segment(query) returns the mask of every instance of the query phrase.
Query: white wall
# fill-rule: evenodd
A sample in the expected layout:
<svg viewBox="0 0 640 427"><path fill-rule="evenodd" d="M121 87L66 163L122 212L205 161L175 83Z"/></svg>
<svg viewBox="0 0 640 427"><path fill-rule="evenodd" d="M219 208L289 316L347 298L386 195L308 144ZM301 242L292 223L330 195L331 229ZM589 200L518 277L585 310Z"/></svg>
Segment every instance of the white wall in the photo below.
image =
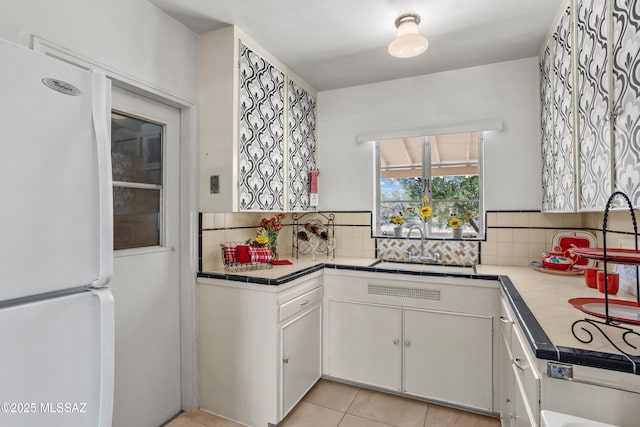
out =
<svg viewBox="0 0 640 427"><path fill-rule="evenodd" d="M485 133L484 167L485 175L485 210L540 210L541 190L541 160L539 130L538 58L524 59L336 90L320 92L318 96L319 114L319 186L321 210L359 210L372 209L373 197L373 143L355 143L357 135L398 131L397 136L402 136L405 129L428 128L494 119L504 121L504 131Z"/></svg>
<svg viewBox="0 0 640 427"><path fill-rule="evenodd" d="M190 100L197 100L197 58L198 40L197 35L145 0L22 0L3 2L0 15L0 37L30 48L32 33L58 44L90 59L111 67L145 82Z"/></svg>
<svg viewBox="0 0 640 427"><path fill-rule="evenodd" d="M0 37L30 48L33 34L72 53L141 85L154 92L195 103L198 98L198 36L146 0L29 0L11 1L5 0L0 7ZM153 408L154 395L132 396L126 382L129 378L123 380L120 364L136 359L127 358L127 342L132 336L121 331L135 327L128 325L116 331L116 377L113 427L137 425L158 425L149 419L139 423L140 418L150 418L149 411L157 418L172 416L175 408L165 408L162 413ZM197 406L195 388L194 345L193 336L195 331L193 307L195 284L189 245L185 243L181 246L182 266L181 301L183 341L183 403L186 409ZM196 130L189 120L193 113L184 109L182 116L181 139L182 165L188 165ZM188 185L196 180L190 179L188 168L181 167L181 213L188 212L191 201ZM191 215L181 215L181 232L185 238L183 242L189 242L187 236L196 234ZM116 296L116 314L120 307Z"/></svg>

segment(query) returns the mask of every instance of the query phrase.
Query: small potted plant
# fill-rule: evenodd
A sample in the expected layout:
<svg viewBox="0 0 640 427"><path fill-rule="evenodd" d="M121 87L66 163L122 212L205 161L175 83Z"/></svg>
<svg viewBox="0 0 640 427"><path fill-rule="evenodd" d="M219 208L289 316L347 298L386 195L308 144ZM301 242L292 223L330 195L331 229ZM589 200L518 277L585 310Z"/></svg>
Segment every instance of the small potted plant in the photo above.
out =
<svg viewBox="0 0 640 427"><path fill-rule="evenodd" d="M456 239L461 239L462 237L462 220L455 215L455 213L452 213L447 223L450 228L452 228L453 234L453 238Z"/></svg>
<svg viewBox="0 0 640 427"><path fill-rule="evenodd" d="M390 222L394 227L394 236L397 237L402 237L402 231L403 225L405 221L404 214L403 216L402 212L398 212L398 214L391 217Z"/></svg>

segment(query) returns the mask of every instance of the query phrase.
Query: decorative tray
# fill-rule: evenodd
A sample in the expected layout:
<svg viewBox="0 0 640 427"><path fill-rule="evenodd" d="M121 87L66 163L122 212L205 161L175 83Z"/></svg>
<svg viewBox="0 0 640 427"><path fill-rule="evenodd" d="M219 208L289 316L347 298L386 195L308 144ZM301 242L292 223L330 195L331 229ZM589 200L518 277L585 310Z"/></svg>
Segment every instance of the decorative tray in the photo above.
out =
<svg viewBox="0 0 640 427"><path fill-rule="evenodd" d="M633 301L608 299L609 309L608 311L609 319L625 323L640 324L640 303ZM567 301L572 305L579 310L585 313L601 318L605 318L605 298L574 298Z"/></svg>
<svg viewBox="0 0 640 427"><path fill-rule="evenodd" d="M623 264L640 264L640 251L631 249L611 248L607 250L607 262ZM576 248L569 250L573 253L582 257L595 260L602 261L604 260L604 248Z"/></svg>
<svg viewBox="0 0 640 427"><path fill-rule="evenodd" d="M571 268L566 270L562 270L552 269L545 266L539 262L535 261L530 263L530 266L535 270L545 273L559 275L579 275L584 273L584 269L576 268Z"/></svg>
<svg viewBox="0 0 640 427"><path fill-rule="evenodd" d="M560 248L559 252L565 252L570 249L577 248L594 248L597 243L596 237L593 233L585 231L569 230L562 230L557 232L553 235L551 248L552 247L554 251L558 247ZM580 257L576 257L574 268L580 268L595 267L596 261L589 259Z"/></svg>

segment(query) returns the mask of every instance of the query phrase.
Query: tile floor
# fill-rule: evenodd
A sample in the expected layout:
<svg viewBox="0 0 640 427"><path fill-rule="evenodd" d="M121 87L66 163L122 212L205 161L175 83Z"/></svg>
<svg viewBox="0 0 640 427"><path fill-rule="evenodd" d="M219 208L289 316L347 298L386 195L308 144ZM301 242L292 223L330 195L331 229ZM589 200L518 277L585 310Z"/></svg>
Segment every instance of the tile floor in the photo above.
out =
<svg viewBox="0 0 640 427"><path fill-rule="evenodd" d="M499 419L462 411L348 385L322 379L314 387L281 423L278 427L454 427L500 427ZM182 414L164 427L239 427L236 423L199 411L192 411Z"/></svg>

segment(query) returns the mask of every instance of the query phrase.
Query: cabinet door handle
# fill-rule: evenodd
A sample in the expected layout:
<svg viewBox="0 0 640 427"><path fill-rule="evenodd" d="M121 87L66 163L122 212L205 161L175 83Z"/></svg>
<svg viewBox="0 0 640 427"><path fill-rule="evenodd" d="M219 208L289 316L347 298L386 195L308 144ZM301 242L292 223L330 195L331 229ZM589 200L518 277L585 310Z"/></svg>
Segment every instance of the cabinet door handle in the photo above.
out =
<svg viewBox="0 0 640 427"><path fill-rule="evenodd" d="M503 316L500 316L499 319L503 324L512 324L514 323L513 320L508 319Z"/></svg>
<svg viewBox="0 0 640 427"><path fill-rule="evenodd" d="M527 368L526 367L521 358L515 358L513 361L514 366L519 369L523 371Z"/></svg>
<svg viewBox="0 0 640 427"><path fill-rule="evenodd" d="M285 358L284 360L283 358L283 364L286 365L289 363L289 358Z"/></svg>
<svg viewBox="0 0 640 427"><path fill-rule="evenodd" d="M308 304L309 302L309 300L306 300L300 303L300 306L304 306Z"/></svg>
<svg viewBox="0 0 640 427"><path fill-rule="evenodd" d="M394 345L398 345L400 341L399 342L399 338L398 340L397 338L393 341Z"/></svg>
<svg viewBox="0 0 640 427"><path fill-rule="evenodd" d="M408 347L412 346L411 345L411 341L410 340L406 340L405 342L405 346Z"/></svg>

